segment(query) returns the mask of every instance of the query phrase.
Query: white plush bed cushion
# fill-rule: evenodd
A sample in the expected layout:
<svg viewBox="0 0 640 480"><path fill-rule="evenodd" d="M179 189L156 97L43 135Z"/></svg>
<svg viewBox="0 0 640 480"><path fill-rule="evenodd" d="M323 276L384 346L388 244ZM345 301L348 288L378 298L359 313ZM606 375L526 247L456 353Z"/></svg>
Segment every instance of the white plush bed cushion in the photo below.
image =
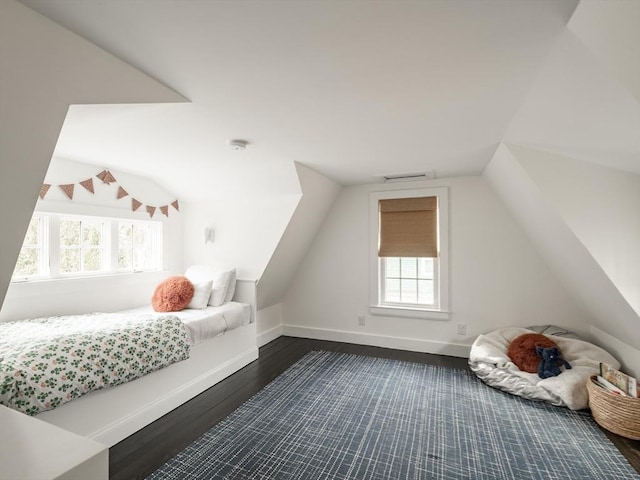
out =
<svg viewBox="0 0 640 480"><path fill-rule="evenodd" d="M155 312L151 306L146 306L125 311L132 313L148 313L156 315L165 315L169 314L177 316L186 325L189 335L191 344L195 345L228 331L252 322L251 313L251 306L247 304L235 302L229 302L216 307L210 306L204 309L185 309L181 311L164 313Z"/></svg>
<svg viewBox="0 0 640 480"><path fill-rule="evenodd" d="M530 399L545 401L560 406L566 406L573 410L585 409L588 404L588 393L586 389L586 382L591 375L598 374L600 362L606 363L619 369L620 363L606 351L588 342L570 338L549 336L558 346L562 355L573 367L568 370L563 369L559 376L542 379L537 375L521 371L506 354L510 342L519 335L533 332L524 328L508 327L478 337L472 346L469 361L470 368L479 378L492 387Z"/></svg>

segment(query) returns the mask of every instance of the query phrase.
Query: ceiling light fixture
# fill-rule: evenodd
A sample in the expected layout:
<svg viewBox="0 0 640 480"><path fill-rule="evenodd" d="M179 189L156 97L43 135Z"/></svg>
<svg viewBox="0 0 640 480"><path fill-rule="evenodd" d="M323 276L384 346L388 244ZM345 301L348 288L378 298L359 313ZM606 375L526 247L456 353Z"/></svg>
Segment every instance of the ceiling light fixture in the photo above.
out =
<svg viewBox="0 0 640 480"><path fill-rule="evenodd" d="M245 150L247 146L250 143L246 140L240 139L234 139L229 141L229 145L232 150L237 150L235 151L241 150Z"/></svg>

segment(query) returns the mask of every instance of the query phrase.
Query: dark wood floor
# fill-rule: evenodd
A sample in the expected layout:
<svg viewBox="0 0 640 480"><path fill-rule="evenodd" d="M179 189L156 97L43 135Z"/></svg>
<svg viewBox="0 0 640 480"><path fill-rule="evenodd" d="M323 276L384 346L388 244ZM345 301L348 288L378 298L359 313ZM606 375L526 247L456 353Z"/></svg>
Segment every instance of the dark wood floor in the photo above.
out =
<svg viewBox="0 0 640 480"><path fill-rule="evenodd" d="M278 376L310 350L327 350L445 366L451 368L468 369L466 359L334 342L286 337L281 337L260 348L259 359L234 374L130 437L110 448L110 476L111 480L140 479L145 477L225 417ZM607 432L610 438L640 474L640 441L631 441Z"/></svg>

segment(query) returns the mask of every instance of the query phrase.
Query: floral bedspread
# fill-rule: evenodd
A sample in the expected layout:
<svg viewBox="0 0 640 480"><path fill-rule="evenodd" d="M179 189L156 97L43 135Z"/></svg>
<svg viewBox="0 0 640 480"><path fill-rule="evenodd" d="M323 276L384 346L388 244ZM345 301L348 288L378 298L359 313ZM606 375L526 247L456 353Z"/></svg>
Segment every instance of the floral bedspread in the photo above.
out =
<svg viewBox="0 0 640 480"><path fill-rule="evenodd" d="M0 404L31 415L54 408L92 391L124 383L189 357L190 346L186 327L176 316L168 315L159 317L150 315L97 313L84 315L52 317L14 322L0 323Z"/></svg>

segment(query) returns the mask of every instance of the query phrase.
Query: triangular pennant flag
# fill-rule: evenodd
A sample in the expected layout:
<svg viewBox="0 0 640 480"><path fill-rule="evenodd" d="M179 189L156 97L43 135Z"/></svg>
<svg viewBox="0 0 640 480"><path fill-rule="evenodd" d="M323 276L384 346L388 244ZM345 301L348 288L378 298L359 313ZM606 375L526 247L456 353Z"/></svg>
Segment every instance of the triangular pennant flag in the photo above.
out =
<svg viewBox="0 0 640 480"><path fill-rule="evenodd" d="M177 210L178 212L179 210L179 205L178 200L176 200L170 204Z"/></svg>
<svg viewBox="0 0 640 480"><path fill-rule="evenodd" d="M69 199L73 199L74 189L75 184L66 184L62 185L59 185L59 186L67 196Z"/></svg>
<svg viewBox="0 0 640 480"><path fill-rule="evenodd" d="M132 211L135 211L143 204L134 198L132 198Z"/></svg>
<svg viewBox="0 0 640 480"><path fill-rule="evenodd" d="M112 183L116 181L115 177L107 170L106 169L96 175L96 177L100 179L103 183L108 184Z"/></svg>
<svg viewBox="0 0 640 480"><path fill-rule="evenodd" d="M117 194L117 199L120 199L124 197L129 195L127 191L123 188L120 186L119 186Z"/></svg>
<svg viewBox="0 0 640 480"><path fill-rule="evenodd" d="M146 206L146 209L149 214L152 219L155 212L156 208L157 207L150 206Z"/></svg>
<svg viewBox="0 0 640 480"><path fill-rule="evenodd" d="M78 183L82 186L87 190L93 194L94 192L95 194L94 189L93 182L92 178L90 178L86 180Z"/></svg>
<svg viewBox="0 0 640 480"><path fill-rule="evenodd" d="M40 199L44 199L44 198L51 186L50 184L43 184L40 191L39 195Z"/></svg>
<svg viewBox="0 0 640 480"><path fill-rule="evenodd" d="M110 184L116 182L116 180L114 176L107 170L104 180L103 179L104 183Z"/></svg>
<svg viewBox="0 0 640 480"><path fill-rule="evenodd" d="M160 206L159 208L163 215L167 217L169 216L168 213L168 205L164 205L166 206Z"/></svg>

